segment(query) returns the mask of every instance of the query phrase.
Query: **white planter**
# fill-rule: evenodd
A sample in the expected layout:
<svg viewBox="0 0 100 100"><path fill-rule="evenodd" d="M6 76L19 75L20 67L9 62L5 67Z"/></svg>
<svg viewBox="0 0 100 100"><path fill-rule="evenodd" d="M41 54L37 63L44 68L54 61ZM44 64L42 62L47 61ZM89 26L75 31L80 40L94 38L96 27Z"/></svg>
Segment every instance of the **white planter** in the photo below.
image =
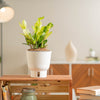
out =
<svg viewBox="0 0 100 100"><path fill-rule="evenodd" d="M51 55L52 51L28 51L27 49L27 57L28 67L31 73L31 77L47 77L47 70L48 70L50 65Z"/></svg>

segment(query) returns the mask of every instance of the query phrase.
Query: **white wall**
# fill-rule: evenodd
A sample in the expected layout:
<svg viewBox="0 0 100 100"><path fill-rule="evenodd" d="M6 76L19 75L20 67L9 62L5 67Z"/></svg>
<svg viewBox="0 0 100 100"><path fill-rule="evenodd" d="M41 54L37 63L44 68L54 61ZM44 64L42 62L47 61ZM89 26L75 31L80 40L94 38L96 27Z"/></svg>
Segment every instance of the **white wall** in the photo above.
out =
<svg viewBox="0 0 100 100"><path fill-rule="evenodd" d="M24 42L24 37L18 34L22 32L18 24L18 23L24 19L26 19L28 23L29 27L33 25L37 19L37 18L41 16L45 16L44 24L48 23L50 21L54 23L53 33L50 38L49 36L48 48L52 50L53 52L52 57L52 61L65 61L65 48L69 40L72 40L76 47L77 47L78 53L78 58L80 59L84 59L88 54L89 47L95 49L97 56L99 56L100 58L100 48L99 44L100 40L100 0L5 0L13 7L15 11L15 17L9 22L4 24L3 30L4 32L4 49L4 73L7 74L23 74L27 73L26 51L26 46L20 44Z"/></svg>

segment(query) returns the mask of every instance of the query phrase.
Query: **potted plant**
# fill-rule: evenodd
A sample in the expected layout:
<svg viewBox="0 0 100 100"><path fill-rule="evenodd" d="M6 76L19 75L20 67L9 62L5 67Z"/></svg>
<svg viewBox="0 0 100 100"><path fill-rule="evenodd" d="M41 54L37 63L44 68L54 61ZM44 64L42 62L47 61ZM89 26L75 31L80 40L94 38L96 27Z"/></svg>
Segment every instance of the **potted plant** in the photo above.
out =
<svg viewBox="0 0 100 100"><path fill-rule="evenodd" d="M43 17L42 17L38 18L38 19L34 25L33 27L32 25L33 32L31 33L27 27L27 24L25 20L23 20L21 24L20 22L19 24L23 31L23 33L20 33L25 37L26 43L23 44L30 46L29 47L31 48L27 50L27 58L28 66L30 70L31 74L31 77L47 77L47 70L48 70L50 65L51 55L52 51L51 51L46 48L47 46L47 40L48 42L47 38L52 34L52 31L49 30L53 27L53 24L51 23L49 23L45 26L43 26L41 20L45 18Z"/></svg>

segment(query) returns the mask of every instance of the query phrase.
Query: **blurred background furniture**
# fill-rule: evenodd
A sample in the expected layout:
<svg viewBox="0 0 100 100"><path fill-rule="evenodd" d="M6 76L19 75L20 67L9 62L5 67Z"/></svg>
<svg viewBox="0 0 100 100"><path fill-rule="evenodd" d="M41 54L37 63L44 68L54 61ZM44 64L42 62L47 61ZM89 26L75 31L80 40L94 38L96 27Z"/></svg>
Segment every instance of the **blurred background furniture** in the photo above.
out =
<svg viewBox="0 0 100 100"><path fill-rule="evenodd" d="M55 75L72 75L73 82L72 84L72 88L76 91L77 88L91 86L100 85L100 78L99 80L100 74L100 62L82 62L66 63L62 63L61 62L54 64L52 63L50 67L49 73ZM78 98L79 95L75 92Z"/></svg>

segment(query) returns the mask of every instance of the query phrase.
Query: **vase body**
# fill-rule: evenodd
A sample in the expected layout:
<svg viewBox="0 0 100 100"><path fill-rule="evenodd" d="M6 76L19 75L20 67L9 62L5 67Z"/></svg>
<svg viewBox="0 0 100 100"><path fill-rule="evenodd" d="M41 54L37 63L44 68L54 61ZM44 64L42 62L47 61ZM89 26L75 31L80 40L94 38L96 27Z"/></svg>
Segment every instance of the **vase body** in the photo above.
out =
<svg viewBox="0 0 100 100"><path fill-rule="evenodd" d="M31 75L31 77L47 77L47 70L48 70L50 65L51 55L52 51L27 51L27 57L28 67L30 71Z"/></svg>
<svg viewBox="0 0 100 100"><path fill-rule="evenodd" d="M70 41L66 47L66 60L69 62L73 62L77 60L77 50L72 42Z"/></svg>
<svg viewBox="0 0 100 100"><path fill-rule="evenodd" d="M29 89L25 88L27 89L23 89L22 93L21 100L37 100L37 97L35 95L35 90L33 89Z"/></svg>

